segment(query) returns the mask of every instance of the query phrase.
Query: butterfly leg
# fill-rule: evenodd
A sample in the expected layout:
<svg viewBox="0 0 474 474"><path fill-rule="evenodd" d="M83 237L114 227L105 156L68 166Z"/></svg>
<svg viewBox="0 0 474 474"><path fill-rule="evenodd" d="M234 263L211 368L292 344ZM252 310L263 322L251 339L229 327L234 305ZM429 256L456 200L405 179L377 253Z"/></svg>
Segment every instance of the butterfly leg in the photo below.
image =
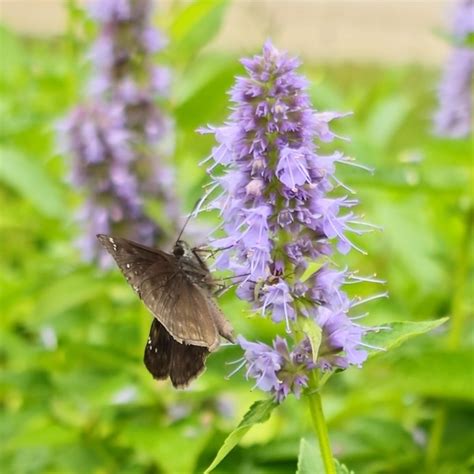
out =
<svg viewBox="0 0 474 474"><path fill-rule="evenodd" d="M200 244L202 245L194 246L192 250L199 253L205 253L209 254L209 257L214 257L218 252L222 251L227 250L233 247L233 245L230 245L225 247L217 248L211 248L206 244Z"/></svg>
<svg viewBox="0 0 474 474"><path fill-rule="evenodd" d="M217 291L215 292L215 296L219 296L223 294L231 288L235 286L239 285L244 282L244 280L240 281L233 281L228 285L221 282L232 279L233 280L241 278L246 278L251 274L249 273L245 274L239 275L234 276L224 277L214 281L214 286L217 287ZM258 283L253 280L246 279L246 282L254 284Z"/></svg>
<svg viewBox="0 0 474 474"><path fill-rule="evenodd" d="M213 293L213 296L217 298L223 295L224 294L235 285L227 285L223 284L219 283L221 284L215 284L216 289L215 290Z"/></svg>

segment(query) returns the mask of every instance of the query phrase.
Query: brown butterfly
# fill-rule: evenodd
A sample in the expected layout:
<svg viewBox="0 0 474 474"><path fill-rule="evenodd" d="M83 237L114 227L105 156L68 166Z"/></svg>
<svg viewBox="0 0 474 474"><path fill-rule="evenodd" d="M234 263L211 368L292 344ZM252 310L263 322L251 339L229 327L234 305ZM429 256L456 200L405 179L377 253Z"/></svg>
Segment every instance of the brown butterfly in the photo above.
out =
<svg viewBox="0 0 474 474"><path fill-rule="evenodd" d="M190 248L183 240L177 240L171 254L125 239L100 234L96 237L114 259L129 283L154 316L145 350L144 359L145 366L155 379L165 379L169 376L175 388L182 388L186 386L204 370L206 357L219 347L221 336L232 342L232 327L215 303L213 296L215 284L205 263L199 256L197 250Z"/></svg>

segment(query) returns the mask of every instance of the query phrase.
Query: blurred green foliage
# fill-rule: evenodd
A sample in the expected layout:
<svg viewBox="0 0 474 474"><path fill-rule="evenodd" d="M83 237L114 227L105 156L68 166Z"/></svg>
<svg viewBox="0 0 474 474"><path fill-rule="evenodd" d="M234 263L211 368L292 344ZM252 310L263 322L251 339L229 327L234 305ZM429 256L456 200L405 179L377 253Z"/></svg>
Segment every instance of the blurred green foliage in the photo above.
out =
<svg viewBox="0 0 474 474"><path fill-rule="evenodd" d="M227 380L228 362L241 357L237 348L224 347L209 359L207 372L186 391L175 391L166 383L154 383L140 361L149 326L149 315L115 270L105 274L81 261L73 243L79 231L72 216L81 199L67 183L69 159L56 151L55 124L78 99L87 74L84 51L93 30L80 11L71 7L68 34L53 40L25 39L1 28L2 68L0 82L1 138L0 197L2 316L0 326L2 473L201 473L211 462L225 438L253 402L264 397L240 373ZM356 473L408 473L461 474L473 471L474 419L472 293L472 142L436 139L430 134L430 116L435 106L434 92L438 71L412 66L304 64L303 71L312 80L311 93L316 108L355 112L337 125L338 132L352 141L338 145L363 163L377 168L374 177L358 169L341 167L339 177L358 192L367 220L385 228L357 241L370 255L350 254L346 263L364 274L375 273L387 280L391 298L371 303L370 325L403 320L425 321L450 315L450 324L368 361L362 370L354 369L331 378L324 390L324 402L335 455ZM206 175L196 164L210 152L212 138L195 135L197 126L221 122L228 113L226 92L241 69L236 57L208 52L203 48L217 32L227 5L219 1L174 7L162 26L171 37L165 60L175 71L170 109L176 119L176 164L179 180L178 190L188 210L199 195ZM309 473L315 446L305 402L289 398L265 423L254 426L214 473ZM229 291L221 300L221 306L238 331L252 339L268 340L275 330L266 320L245 317L245 306ZM362 297L374 289L358 284Z"/></svg>

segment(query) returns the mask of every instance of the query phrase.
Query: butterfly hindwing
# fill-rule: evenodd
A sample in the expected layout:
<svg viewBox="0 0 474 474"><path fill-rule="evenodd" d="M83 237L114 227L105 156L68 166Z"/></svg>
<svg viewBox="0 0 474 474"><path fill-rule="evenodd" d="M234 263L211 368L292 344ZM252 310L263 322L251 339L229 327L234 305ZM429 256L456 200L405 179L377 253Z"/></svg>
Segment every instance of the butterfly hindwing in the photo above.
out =
<svg viewBox="0 0 474 474"><path fill-rule="evenodd" d="M190 381L191 381L197 377L204 371L206 358L209 354L209 350L205 347L201 347L197 346L180 344L174 341L171 354L170 375L171 380L175 388L182 388L188 385Z"/></svg>
<svg viewBox="0 0 474 474"><path fill-rule="evenodd" d="M169 375L170 371L171 351L174 340L156 318L154 318L150 330L149 337L146 344L144 354L144 363L146 367L155 379L166 379Z"/></svg>
<svg viewBox="0 0 474 474"><path fill-rule="evenodd" d="M166 379L169 375L173 384L177 388L182 388L188 385L190 381L197 377L205 369L205 360L209 352L207 348L203 347L181 344L176 341L169 335L164 327L154 318L152 324L149 337L145 346L144 359L145 366L155 379Z"/></svg>

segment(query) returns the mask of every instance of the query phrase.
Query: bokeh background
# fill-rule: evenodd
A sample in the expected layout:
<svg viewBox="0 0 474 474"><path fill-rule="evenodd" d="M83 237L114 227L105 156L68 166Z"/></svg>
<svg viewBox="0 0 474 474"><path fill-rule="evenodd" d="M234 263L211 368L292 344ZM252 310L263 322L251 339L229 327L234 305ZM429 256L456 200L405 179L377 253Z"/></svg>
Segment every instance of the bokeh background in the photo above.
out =
<svg viewBox="0 0 474 474"><path fill-rule="evenodd" d="M325 408L335 455L357 473L468 473L474 471L474 396L472 298L473 139L442 139L432 134L432 118L437 106L436 89L450 46L443 29L448 23L450 2L358 1L238 1L230 2L160 2L154 22L170 39L159 59L173 70L172 92L166 107L175 122L175 149L173 157L183 215L192 208L207 178L197 163L208 155L213 141L194 132L201 125L222 123L228 113L227 93L235 75L243 73L238 58L258 52L267 36L279 47L303 58L302 72L311 80L311 95L316 109L355 112L337 124L337 132L352 139L338 147L377 171L374 175L341 167L339 177L358 192L366 219L385 228L356 240L370 255L350 254L345 261L363 274L375 273L386 281L391 298L371 303L368 324L407 320L419 321L450 316L450 322L433 333L412 340L392 352L373 358L361 369L353 369L332 378L324 389ZM241 356L237 348L225 347L208 359L208 370L187 391L174 391L167 382L154 383L140 361L151 318L116 270L107 271L83 262L74 242L80 231L73 216L83 198L67 181L71 158L57 151L56 123L84 96L84 85L91 71L84 55L95 35L94 25L76 1L2 0L0 34L1 62L1 164L0 168L1 286L1 466L4 473L202 473L225 438L254 400L264 398L241 373L225 380L232 367L225 364ZM300 436L313 441L306 404L291 397L265 424L255 426L215 472L230 473L295 473ZM252 339L269 340L275 328L261 319L246 317L245 307L230 290L219 302L237 330ZM359 287L358 294L370 294L374 289Z"/></svg>

